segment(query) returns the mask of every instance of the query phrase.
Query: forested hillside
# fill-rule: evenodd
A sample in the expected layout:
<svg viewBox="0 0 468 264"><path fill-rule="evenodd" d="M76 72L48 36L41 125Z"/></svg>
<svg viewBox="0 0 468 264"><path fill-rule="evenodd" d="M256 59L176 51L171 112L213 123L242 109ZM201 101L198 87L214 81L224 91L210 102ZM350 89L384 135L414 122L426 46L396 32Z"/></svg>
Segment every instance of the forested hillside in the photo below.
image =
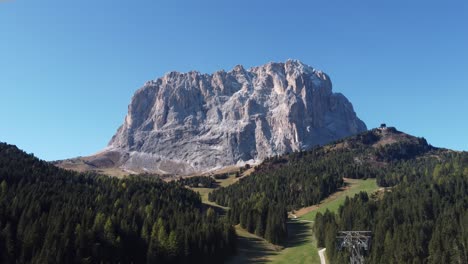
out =
<svg viewBox="0 0 468 264"><path fill-rule="evenodd" d="M183 187L180 182L165 183L157 179L138 177L121 179L88 174L79 174L59 169L19 150L14 146L0 143L0 263L219 263L235 251L235 232L232 226L219 218L212 209L203 212L199 195Z"/></svg>
<svg viewBox="0 0 468 264"><path fill-rule="evenodd" d="M228 217L234 225L240 223L242 227L274 243L280 243L287 237L286 220L288 210L316 203L333 192L343 184L342 178L338 171L328 167L326 159L318 160L313 151L309 153L301 153L287 161L282 158L273 158L266 161L262 167L251 175L228 187L219 189L210 194L209 199L221 205L230 207ZM315 163L310 160L317 160Z"/></svg>
<svg viewBox="0 0 468 264"><path fill-rule="evenodd" d="M395 187L384 194L382 199L376 200L371 199L364 193L347 200L336 215L333 213L317 214L314 230L320 247L326 247L328 256L332 263L345 263L349 257L346 252L336 252L336 235L338 230L372 230L372 244L366 263L468 263L468 153L452 153L416 161L413 167L410 161L400 165L400 172L404 179Z"/></svg>
<svg viewBox="0 0 468 264"><path fill-rule="evenodd" d="M393 128L374 129L355 136L344 139L322 147L318 147L311 150L268 159L258 166L253 174L228 187L219 189L210 194L210 200L231 208L228 214L230 221L234 224L239 224L250 232L255 233L274 243L280 243L287 237L287 229L286 224L287 211L316 204L339 188L343 186L343 177L352 178L376 178L379 186L391 186L414 178L413 167L426 167L425 160L430 157L445 153L446 150L437 149L431 146L422 138L417 138L403 133Z"/></svg>

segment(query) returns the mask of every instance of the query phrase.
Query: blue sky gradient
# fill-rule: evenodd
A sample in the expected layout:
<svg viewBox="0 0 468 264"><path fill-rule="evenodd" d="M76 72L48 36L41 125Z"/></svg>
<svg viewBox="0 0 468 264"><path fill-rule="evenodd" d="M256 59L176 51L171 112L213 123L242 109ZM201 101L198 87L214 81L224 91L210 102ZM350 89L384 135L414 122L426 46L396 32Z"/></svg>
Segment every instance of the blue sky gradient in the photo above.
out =
<svg viewBox="0 0 468 264"><path fill-rule="evenodd" d="M196 70L208 73L221 69L229 70L239 63L249 67L273 61L284 61L289 58L298 59L330 75L336 92L341 92L352 102L358 115L371 129L383 122L414 135L425 137L432 145L468 151L468 1L377 1L373 0L287 1L148 1L69 1L47 0L38 1L12 0L0 3L0 140L13 144L46 160L52 160L88 155L104 148L123 120L132 95L145 81L159 77L167 72Z"/></svg>

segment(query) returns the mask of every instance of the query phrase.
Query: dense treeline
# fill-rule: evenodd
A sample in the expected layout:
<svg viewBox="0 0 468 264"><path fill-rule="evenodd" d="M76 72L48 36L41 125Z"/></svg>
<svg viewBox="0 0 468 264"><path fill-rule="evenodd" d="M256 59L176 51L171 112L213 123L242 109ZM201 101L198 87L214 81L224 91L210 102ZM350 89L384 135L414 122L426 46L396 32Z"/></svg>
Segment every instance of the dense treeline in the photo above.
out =
<svg viewBox="0 0 468 264"><path fill-rule="evenodd" d="M277 157L269 158L248 177L240 179L238 183L231 185L226 188L218 189L211 193L210 199L222 205L228 206L232 203L242 199L246 200L257 194L264 194L270 202L283 203L288 210L298 208L319 202L323 198L327 196L343 185L343 176L346 176L346 171L354 169L354 167L342 166L347 160L341 156L325 156L320 149L316 151L300 152L289 155L287 162L283 157Z"/></svg>
<svg viewBox="0 0 468 264"><path fill-rule="evenodd" d="M368 263L468 263L468 153L445 153L437 157L398 164L398 170L402 172L404 176L399 180L399 184L384 194L383 198L376 200L370 199L366 193L362 193L346 201L336 214L328 212L324 214L317 214L314 228L319 247L326 247L329 259L334 263L343 263L347 261L348 257L347 253L336 251L336 231L341 230L372 230L372 247L366 258Z"/></svg>
<svg viewBox="0 0 468 264"><path fill-rule="evenodd" d="M230 174L228 173L223 173L219 174L215 174L213 177L217 180L227 179L228 178ZM238 172L235 174L238 175Z"/></svg>
<svg viewBox="0 0 468 264"><path fill-rule="evenodd" d="M335 159L340 160L338 165L343 167L342 172L349 178L361 179L376 178L378 185L384 187L394 186L404 180L413 177L417 169L425 168L428 159L445 155L447 150L435 148L427 143L426 139L409 136L399 131L392 127L384 130L374 129L349 138L338 141L322 148L324 155L328 155L335 156ZM340 144L346 146L341 148L332 149Z"/></svg>
<svg viewBox="0 0 468 264"><path fill-rule="evenodd" d="M428 145L427 141L423 138L417 138L417 142L400 142L388 145L384 147L377 148L375 152L376 158L379 161L383 161L388 162L392 161L405 160L412 159L417 156L425 153L435 148L431 147L433 146Z"/></svg>
<svg viewBox="0 0 468 264"><path fill-rule="evenodd" d="M274 243L281 243L287 236L287 228L286 223L287 211L317 203L322 199L334 192L343 185L343 178L348 167L338 165L345 161L341 156L324 156L322 150L318 149L315 151L311 151L291 154L287 160L283 157L276 157L268 159L253 173L248 177L241 179L238 183L216 190L210 194L209 199L217 203L231 208L228 213L228 218L235 224L239 224L251 232L259 235Z"/></svg>
<svg viewBox="0 0 468 264"><path fill-rule="evenodd" d="M202 211L200 196L177 182L167 183L151 178L135 177L120 179L103 176L79 174L59 169L19 150L13 146L0 143L0 263L7 263L220 263L235 250L235 232L232 226L220 219L213 210Z"/></svg>
<svg viewBox="0 0 468 264"><path fill-rule="evenodd" d="M194 177L182 178L177 181L182 184L191 187L199 187L210 188L214 188L218 185L217 184L216 180L211 177L207 176L192 176Z"/></svg>

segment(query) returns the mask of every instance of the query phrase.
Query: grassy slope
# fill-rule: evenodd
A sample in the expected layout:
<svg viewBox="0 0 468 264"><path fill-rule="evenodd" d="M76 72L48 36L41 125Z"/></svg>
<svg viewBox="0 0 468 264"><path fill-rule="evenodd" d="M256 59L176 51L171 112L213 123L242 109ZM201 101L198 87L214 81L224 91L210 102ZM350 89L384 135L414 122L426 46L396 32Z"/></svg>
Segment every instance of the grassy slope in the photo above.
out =
<svg viewBox="0 0 468 264"><path fill-rule="evenodd" d="M242 228L238 224L236 227L236 232L238 236L238 254L230 258L226 263L231 264L258 263L269 263L272 257L276 255L280 252L278 247L268 242L262 238L248 232Z"/></svg>
<svg viewBox="0 0 468 264"><path fill-rule="evenodd" d="M300 219L314 221L316 216L317 212L325 212L328 208L328 210L336 212L340 205L344 203L346 196L352 197L356 194L362 191L366 192L371 193L378 189L375 179L360 180L352 179L347 179L347 183L349 184L349 188L343 191L336 193L330 197L326 199L320 204L318 209L310 212L306 214L299 218Z"/></svg>
<svg viewBox="0 0 468 264"><path fill-rule="evenodd" d="M208 198L209 193L210 193L215 189L211 188L189 188L197 192L201 195L202 202L209 205L220 207L220 206L214 203L209 201ZM220 187L225 187L230 185L238 181L238 180L239 179L235 178L235 174L231 174L227 179L220 179L216 180Z"/></svg>
<svg viewBox="0 0 468 264"><path fill-rule="evenodd" d="M291 221L288 227L291 237L287 244L285 249L281 251L275 256L271 258L271 263L275 263L279 264L286 263L320 263L320 259L317 250L315 238L312 233L312 227L313 223L298 222ZM357 193L364 191L370 193L378 189L375 179L359 180L350 179L346 181L349 183L349 188L339 192L326 199L320 204L319 208L306 214L299 218L299 220L308 220L313 221L317 212L323 212L327 209L333 211L337 211L340 205L344 203L346 196L353 196Z"/></svg>
<svg viewBox="0 0 468 264"><path fill-rule="evenodd" d="M239 238L238 243L238 254L227 262L232 264L241 263L275 263L279 264L310 263L320 263L320 260L317 249L315 239L312 233L312 227L313 223L292 221L288 222L289 238L283 250L278 247L269 243L262 238L249 233L238 226L235 227ZM340 205L344 203L346 196L353 196L357 193L364 191L370 193L378 189L375 179L362 180L348 179L345 181L350 185L345 190L337 192L322 202L317 209L306 214L298 218L300 220L309 220L313 221L317 212L323 212L327 209L333 211L337 211ZM208 194L214 189L206 188L191 188L195 191L199 192L204 203L208 205L224 208L214 203L208 201ZM217 180L220 186L224 187L234 183L238 180L233 174L229 178L221 180Z"/></svg>
<svg viewBox="0 0 468 264"><path fill-rule="evenodd" d="M298 221L288 223L288 229L290 237L285 245L285 249L281 250L278 254L270 258L269 263L286 264L292 263L290 264L311 263L320 263L320 259L317 251L315 239L312 233L312 227L313 223L297 222Z"/></svg>

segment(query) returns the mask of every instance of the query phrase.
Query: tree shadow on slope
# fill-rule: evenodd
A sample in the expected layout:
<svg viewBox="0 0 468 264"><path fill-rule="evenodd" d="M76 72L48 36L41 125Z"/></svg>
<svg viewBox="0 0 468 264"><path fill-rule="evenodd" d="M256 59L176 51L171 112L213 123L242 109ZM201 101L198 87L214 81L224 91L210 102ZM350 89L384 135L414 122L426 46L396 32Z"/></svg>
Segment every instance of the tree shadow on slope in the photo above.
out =
<svg viewBox="0 0 468 264"><path fill-rule="evenodd" d="M238 239L237 241L238 245L237 254L226 262L230 264L245 263L257 263L255 264L265 263L269 262L272 257L278 254L280 247L274 245L268 242L261 238L249 233L241 228L237 227L236 231L238 235Z"/></svg>
<svg viewBox="0 0 468 264"><path fill-rule="evenodd" d="M225 216L227 213L227 209L218 205L213 203L213 204L202 203L202 209L205 211L209 209L210 208L214 210L219 216Z"/></svg>
<svg viewBox="0 0 468 264"><path fill-rule="evenodd" d="M287 242L283 244L284 248L269 243L263 239L252 234L238 227L236 229L238 236L238 251L237 255L231 258L227 263L233 264L242 263L257 263L257 264L270 262L273 258L282 252L281 249L299 247L307 243L312 243L311 236L312 238L312 223L293 221L288 221L288 231L289 233Z"/></svg>
<svg viewBox="0 0 468 264"><path fill-rule="evenodd" d="M287 248L300 246L306 243L311 243L311 239L310 238L312 234L312 224L310 223L295 221L290 221L287 223L288 227L288 239L284 246Z"/></svg>

